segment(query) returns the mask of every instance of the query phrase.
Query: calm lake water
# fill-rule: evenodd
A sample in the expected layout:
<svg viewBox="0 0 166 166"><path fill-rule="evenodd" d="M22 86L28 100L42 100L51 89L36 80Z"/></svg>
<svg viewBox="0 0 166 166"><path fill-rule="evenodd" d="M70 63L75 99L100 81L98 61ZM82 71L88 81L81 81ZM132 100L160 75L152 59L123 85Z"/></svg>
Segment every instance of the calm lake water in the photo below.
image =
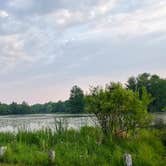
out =
<svg viewBox="0 0 166 166"><path fill-rule="evenodd" d="M91 115L84 114L86 115L80 114L76 115L70 114L30 114L26 115L14 115L4 116L0 116L0 132L16 132L20 130L36 131L37 130L44 129L48 128L54 131L55 129L56 131L56 127L61 121L63 125L63 127L69 128L78 129L82 127L83 126L94 126L95 124L94 118L91 117Z"/></svg>
<svg viewBox="0 0 166 166"><path fill-rule="evenodd" d="M92 126L96 125L94 116L92 119L92 115L84 114L72 115L74 114L33 114L29 115L14 115L4 116L0 116L0 132L18 132L18 130L24 130L33 131L49 128L54 131L56 130L57 123L58 125L60 121L62 122L63 126L67 128L79 129L83 126ZM155 118L163 119L163 120L166 125L166 113L156 113L158 114L154 114Z"/></svg>

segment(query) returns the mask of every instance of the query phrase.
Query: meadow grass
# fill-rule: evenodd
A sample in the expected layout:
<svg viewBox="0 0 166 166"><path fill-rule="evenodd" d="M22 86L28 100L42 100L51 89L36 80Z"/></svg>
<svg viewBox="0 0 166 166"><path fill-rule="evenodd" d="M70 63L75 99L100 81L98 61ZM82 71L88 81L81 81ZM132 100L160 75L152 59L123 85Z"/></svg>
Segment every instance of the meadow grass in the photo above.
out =
<svg viewBox="0 0 166 166"><path fill-rule="evenodd" d="M5 133L0 133L0 146L7 146L7 151L4 157L0 157L0 165L4 166L8 166L12 165L17 166L49 166L53 165L62 166L123 166L123 156L126 152L131 154L133 158L133 166L165 166L166 162L165 149L157 130L141 130L138 135L132 136L132 135L125 139L110 136L110 137L105 138L99 128L88 127L84 127L77 131L73 130L60 131L55 133L50 130L45 130L34 132L19 131L17 134ZM56 156L54 162L50 162L48 156L48 152L50 149L55 150Z"/></svg>

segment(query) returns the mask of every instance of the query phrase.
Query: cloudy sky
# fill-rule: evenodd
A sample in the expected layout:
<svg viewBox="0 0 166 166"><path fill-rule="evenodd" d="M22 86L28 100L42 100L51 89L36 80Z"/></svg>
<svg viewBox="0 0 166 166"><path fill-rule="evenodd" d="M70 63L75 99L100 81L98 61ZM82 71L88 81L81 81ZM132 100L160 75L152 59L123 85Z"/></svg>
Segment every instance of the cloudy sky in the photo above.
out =
<svg viewBox="0 0 166 166"><path fill-rule="evenodd" d="M129 76L144 72L156 73L166 78L166 0L71 0L0 0L0 95L0 101L8 103L14 101L21 102L24 100L30 103L41 103L49 101L56 101L60 99L64 100L68 97L71 86L76 84L87 90L89 85L104 84L110 81L120 81L125 82Z"/></svg>

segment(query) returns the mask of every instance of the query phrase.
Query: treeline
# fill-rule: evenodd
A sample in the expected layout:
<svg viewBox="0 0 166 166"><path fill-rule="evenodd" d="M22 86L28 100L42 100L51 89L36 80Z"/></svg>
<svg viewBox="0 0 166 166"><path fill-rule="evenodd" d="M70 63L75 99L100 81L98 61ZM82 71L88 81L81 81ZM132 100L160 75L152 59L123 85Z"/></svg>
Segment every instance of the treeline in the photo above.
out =
<svg viewBox="0 0 166 166"><path fill-rule="evenodd" d="M21 104L14 102L10 104L6 104L0 103L0 115L16 114L20 114L47 113L84 113L85 111L85 100L86 96L81 88L77 86L73 86L71 90L69 99L65 101L51 102L46 103L44 104L40 104L28 105L28 103L24 102ZM138 77L133 77L133 76L129 78L125 86L126 88L139 93L140 100L142 97L142 89L145 88L151 97L151 102L148 108L149 113L150 112L157 112L166 111L166 79L161 78L157 75L153 75L146 73L144 73L137 76Z"/></svg>
<svg viewBox="0 0 166 166"><path fill-rule="evenodd" d="M43 104L39 104L29 105L28 103L24 102L23 102L20 104L14 102L10 104L6 104L0 103L0 115L17 114L25 114L44 113L83 113L84 111L84 94L82 89L77 86L73 86L71 90L69 99L65 101L51 102L50 102Z"/></svg>

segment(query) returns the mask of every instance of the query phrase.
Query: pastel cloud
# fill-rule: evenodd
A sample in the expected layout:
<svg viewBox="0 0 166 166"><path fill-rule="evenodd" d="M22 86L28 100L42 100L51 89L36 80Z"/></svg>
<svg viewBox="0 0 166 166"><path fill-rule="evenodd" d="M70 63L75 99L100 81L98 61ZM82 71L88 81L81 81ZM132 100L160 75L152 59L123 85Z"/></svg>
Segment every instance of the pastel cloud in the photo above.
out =
<svg viewBox="0 0 166 166"><path fill-rule="evenodd" d="M165 54L166 30L166 0L84 0L80 1L76 0L12 0L0 1L0 74L2 81L0 84L0 90L5 93L0 95L0 100L11 102L16 96L18 102L24 98L31 102L44 102L44 98L39 97L45 94L49 95L45 99L45 100L58 99L59 94L50 94L55 84L58 92L62 89L62 95L59 97L64 99L66 97L64 89L69 89L69 85L77 83L87 88L92 79L100 82L104 82L108 79L125 81L129 75L145 71L149 72L158 73L165 77L166 73L165 64L166 58ZM21 88L21 92L16 95L10 97L10 92L19 91L20 86L26 87L25 89ZM29 91L35 91L34 97L30 101ZM49 89L50 95L45 92ZM38 89L39 84L42 84L40 89Z"/></svg>

